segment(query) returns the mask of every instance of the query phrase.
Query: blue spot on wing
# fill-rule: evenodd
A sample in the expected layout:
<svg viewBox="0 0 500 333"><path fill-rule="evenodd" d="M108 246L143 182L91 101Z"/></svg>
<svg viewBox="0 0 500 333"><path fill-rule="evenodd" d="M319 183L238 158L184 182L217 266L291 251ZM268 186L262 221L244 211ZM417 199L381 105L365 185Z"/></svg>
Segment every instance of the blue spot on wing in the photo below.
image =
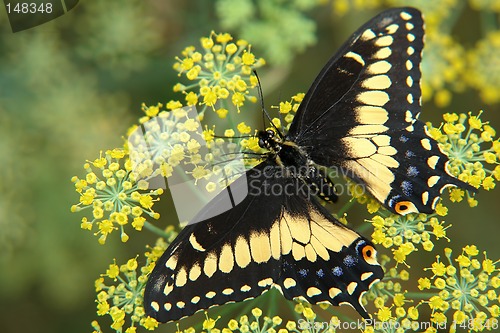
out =
<svg viewBox="0 0 500 333"><path fill-rule="evenodd" d="M332 269L332 274L335 276L339 276L343 275L343 271L341 267L337 266Z"/></svg>
<svg viewBox="0 0 500 333"><path fill-rule="evenodd" d="M357 258L354 257L350 255L348 255L344 258L343 263L346 265L344 266L350 267L354 266L358 261Z"/></svg>
<svg viewBox="0 0 500 333"><path fill-rule="evenodd" d="M409 159L409 158L417 156L415 154L415 153L409 150L408 149L405 153L405 157Z"/></svg>
<svg viewBox="0 0 500 333"><path fill-rule="evenodd" d="M401 187L403 194L407 196L411 196L413 191L413 185L410 181L406 181L406 180L401 183Z"/></svg>
<svg viewBox="0 0 500 333"><path fill-rule="evenodd" d="M414 166L409 166L407 169L407 176L410 177L416 177L419 173L418 169Z"/></svg>
<svg viewBox="0 0 500 333"><path fill-rule="evenodd" d="M300 269L298 272L301 277L305 278L308 274L308 270L306 269Z"/></svg>

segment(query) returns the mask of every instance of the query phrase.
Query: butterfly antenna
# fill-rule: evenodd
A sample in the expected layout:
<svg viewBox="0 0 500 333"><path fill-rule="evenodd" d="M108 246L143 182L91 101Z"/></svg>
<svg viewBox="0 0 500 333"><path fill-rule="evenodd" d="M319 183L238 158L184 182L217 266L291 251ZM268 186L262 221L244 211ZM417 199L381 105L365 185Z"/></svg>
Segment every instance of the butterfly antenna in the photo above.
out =
<svg viewBox="0 0 500 333"><path fill-rule="evenodd" d="M212 135L213 138L231 139L238 139L253 138L254 136L255 135L250 135L234 136L230 136L216 135Z"/></svg>
<svg viewBox="0 0 500 333"><path fill-rule="evenodd" d="M261 106L263 113L263 123L265 127L265 118L267 118L270 123L274 128L281 139L284 139L284 136L274 123L273 123L271 118L265 107L263 99L263 94L260 79L255 69L253 72L257 79L259 96L261 102Z"/></svg>

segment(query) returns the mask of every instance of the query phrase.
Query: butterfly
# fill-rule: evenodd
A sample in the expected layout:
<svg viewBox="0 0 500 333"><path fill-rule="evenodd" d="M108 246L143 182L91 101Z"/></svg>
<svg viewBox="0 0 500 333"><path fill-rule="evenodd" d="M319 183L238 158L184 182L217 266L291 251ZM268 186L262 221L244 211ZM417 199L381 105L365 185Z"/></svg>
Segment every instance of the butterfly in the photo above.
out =
<svg viewBox="0 0 500 333"><path fill-rule="evenodd" d="M220 209L227 201L218 195L194 219L202 222L185 226L158 261L145 287L144 302L146 314L162 322L173 321L210 307L257 297L271 288L277 288L287 300L298 299L314 304L325 303L334 305L349 304L364 318L371 318L360 301L363 294L375 283L383 278L383 270L377 260L377 252L370 241L339 222L321 205L320 200L336 201L335 191L322 166L339 168L360 184L389 210L398 214L433 212L443 190L449 186L458 186L474 191L472 187L453 177L447 169L448 158L426 131L424 124L417 119L421 108L420 65L424 34L422 14L415 8L397 8L382 12L358 29L324 67L305 96L286 135L273 130L258 131L259 145L268 151L264 160L230 185L233 191L249 192L243 200L229 210Z"/></svg>

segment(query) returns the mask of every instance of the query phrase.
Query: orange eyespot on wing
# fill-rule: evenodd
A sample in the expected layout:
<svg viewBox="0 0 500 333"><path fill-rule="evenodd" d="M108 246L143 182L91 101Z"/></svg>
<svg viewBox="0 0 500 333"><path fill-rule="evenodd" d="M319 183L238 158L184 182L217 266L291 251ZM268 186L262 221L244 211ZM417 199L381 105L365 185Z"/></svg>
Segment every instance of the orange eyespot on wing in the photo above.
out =
<svg viewBox="0 0 500 333"><path fill-rule="evenodd" d="M405 215L409 213L417 213L419 212L415 205L410 201L400 201L402 202L397 202L394 208L397 213L401 215Z"/></svg>
<svg viewBox="0 0 500 333"><path fill-rule="evenodd" d="M365 245L362 249L362 252L363 258L368 264L373 265L379 265L379 263L377 261L377 252L373 246L369 245Z"/></svg>

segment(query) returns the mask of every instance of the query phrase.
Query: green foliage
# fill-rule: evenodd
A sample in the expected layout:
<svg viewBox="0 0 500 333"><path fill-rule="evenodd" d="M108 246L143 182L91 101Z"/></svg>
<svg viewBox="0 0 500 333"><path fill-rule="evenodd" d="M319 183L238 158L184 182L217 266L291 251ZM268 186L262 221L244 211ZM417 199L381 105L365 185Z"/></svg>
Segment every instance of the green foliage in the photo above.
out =
<svg viewBox="0 0 500 333"><path fill-rule="evenodd" d="M316 22L303 14L319 4L318 1L310 0L293 1L267 0L259 0L255 1L247 0L218 0L215 5L222 29L236 32L241 37L252 41L252 43L272 65L283 66L288 66L293 59L295 53L302 52L308 47L316 43Z"/></svg>

